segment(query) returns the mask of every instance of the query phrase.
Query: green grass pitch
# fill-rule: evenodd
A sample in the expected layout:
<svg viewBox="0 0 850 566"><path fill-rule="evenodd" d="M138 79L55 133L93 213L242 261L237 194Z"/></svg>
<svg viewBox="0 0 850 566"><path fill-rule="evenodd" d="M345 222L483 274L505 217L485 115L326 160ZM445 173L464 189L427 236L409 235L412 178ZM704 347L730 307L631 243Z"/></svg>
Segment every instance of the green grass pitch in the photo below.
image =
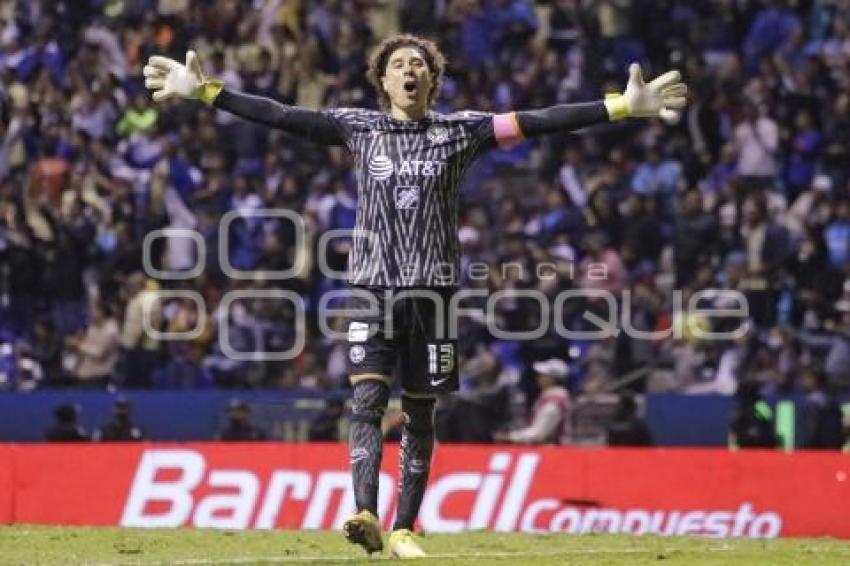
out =
<svg viewBox="0 0 850 566"><path fill-rule="evenodd" d="M165 530L23 526L2 526L0 530L0 565L165 565L262 564L373 564L390 560L387 555L367 557L359 548L348 544L339 533L286 531L242 532L199 530ZM673 538L650 536L594 535L537 535L476 532L456 535L428 535L421 537L422 546L432 556L419 562L446 565L498 565L517 564L532 566L553 564L607 566L664 565L774 565L850 565L850 544L830 539L786 539L780 540Z"/></svg>

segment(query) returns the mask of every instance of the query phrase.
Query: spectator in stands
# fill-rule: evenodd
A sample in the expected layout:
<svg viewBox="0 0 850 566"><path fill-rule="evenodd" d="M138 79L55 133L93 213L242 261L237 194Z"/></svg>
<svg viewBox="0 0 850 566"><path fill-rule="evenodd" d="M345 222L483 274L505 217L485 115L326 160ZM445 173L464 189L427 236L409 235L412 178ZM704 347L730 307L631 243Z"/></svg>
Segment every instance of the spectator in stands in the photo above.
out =
<svg viewBox="0 0 850 566"><path fill-rule="evenodd" d="M807 368L803 373L801 384L806 397L800 411L800 418L802 433L800 447L810 449L840 449L844 443L842 411L839 405L827 389L827 378L825 373L819 369Z"/></svg>
<svg viewBox="0 0 850 566"><path fill-rule="evenodd" d="M132 422L132 417L131 413L132 407L128 399L120 397L115 400L112 418L93 433L91 440L109 442L121 442L140 441L144 439L141 429Z"/></svg>
<svg viewBox="0 0 850 566"><path fill-rule="evenodd" d="M776 121L760 111L754 103L750 102L745 105L742 120L734 129L734 138L738 151L737 173L749 181L752 186L762 186L771 185L778 171L777 152L779 148L779 129Z"/></svg>
<svg viewBox="0 0 850 566"><path fill-rule="evenodd" d="M682 287L690 283L701 263L705 263L711 256L715 249L717 238L717 229L716 222L713 216L702 209L702 200L700 192L692 189L681 196L681 212L676 218L674 245L676 264L676 278L677 286Z"/></svg>
<svg viewBox="0 0 850 566"><path fill-rule="evenodd" d="M617 295L624 289L626 270L618 251L610 245L609 239L604 232L596 232L586 236L585 243L587 254L579 267L580 271L579 284L582 288L608 291Z"/></svg>
<svg viewBox="0 0 850 566"><path fill-rule="evenodd" d="M249 406L245 401L238 399L232 399L229 405L227 413L227 423L217 436L217 440L224 441L262 441L267 439L266 433L252 422L251 410Z"/></svg>
<svg viewBox="0 0 850 566"><path fill-rule="evenodd" d="M150 328L158 331L162 322L160 306L153 298L150 292L155 284L142 273L136 272L128 278L126 286L128 299L121 331L121 345L123 349L122 369L123 373L123 386L130 388L145 388L151 386L151 375L158 362L159 343L150 332L146 332L144 325L145 310L147 306Z"/></svg>
<svg viewBox="0 0 850 566"><path fill-rule="evenodd" d="M39 387L44 379L44 371L41 365L33 355L31 347L27 342L20 342L16 347L17 351L16 353L17 365L15 373L15 390L23 392L32 391Z"/></svg>
<svg viewBox="0 0 850 566"><path fill-rule="evenodd" d="M86 442L90 440L88 435L83 427L79 425L78 421L79 413L79 408L71 404L62 404L55 408L54 413L55 423L46 433L45 437L48 442Z"/></svg>
<svg viewBox="0 0 850 566"><path fill-rule="evenodd" d="M795 128L785 166L784 179L786 186L786 195L790 203L803 190L808 188L814 178L816 160L821 146L822 134L815 126L813 117L806 108L798 112L795 121Z"/></svg>
<svg viewBox="0 0 850 566"><path fill-rule="evenodd" d="M784 0L768 0L762 4L754 19L742 45L742 49L747 65L752 68L765 58L769 57L786 46L800 28L800 20Z"/></svg>
<svg viewBox="0 0 850 566"><path fill-rule="evenodd" d="M841 269L850 263L850 204L846 201L839 202L832 221L825 227L824 234L824 238L827 249L830 266L836 269Z"/></svg>
<svg viewBox="0 0 850 566"><path fill-rule="evenodd" d="M615 369L616 361L616 337L607 337L592 342L581 360L586 367L581 388L582 392L590 394L603 392L616 377Z"/></svg>
<svg viewBox="0 0 850 566"><path fill-rule="evenodd" d="M814 350L825 351L824 364L824 369L831 388L838 390L845 390L850 389L850 301L843 299L836 303L835 308L837 312L839 321L837 325L831 321L827 324L825 329L831 331L827 334L823 334L806 331L799 332L798 336L803 343Z"/></svg>
<svg viewBox="0 0 850 566"><path fill-rule="evenodd" d="M775 448L779 442L774 430L774 423L770 407L764 402L759 393L760 385L754 382L744 382L739 385L736 395L737 401L729 432L729 445L731 449L746 448Z"/></svg>
<svg viewBox="0 0 850 566"><path fill-rule="evenodd" d="M54 386L66 383L61 365L63 343L62 338L58 335L52 322L49 318L41 318L35 322L33 330L34 334L32 345L32 355L44 372L44 384L48 386Z"/></svg>
<svg viewBox="0 0 850 566"><path fill-rule="evenodd" d="M511 385L500 378L503 374L501 364L494 352L484 351L469 359L461 368L461 392L442 401L438 410L438 439L444 442L459 442L488 443L493 441L493 431L512 419L510 406L512 391Z"/></svg>
<svg viewBox="0 0 850 566"><path fill-rule="evenodd" d="M158 115L157 109L153 107L148 99L144 94L140 92L132 100L132 105L126 109L118 122L116 129L118 135L123 137L130 136L138 132L143 133L149 131L155 126Z"/></svg>
<svg viewBox="0 0 850 566"><path fill-rule="evenodd" d="M188 339L178 339L169 341L167 345L169 356L167 363L153 373L153 384L156 388L171 389L202 389L211 386L213 379L210 371L203 365L203 355L212 339L213 331L213 323L193 299L181 298L170 303L166 316L168 320L167 331L175 336L188 336Z"/></svg>
<svg viewBox="0 0 850 566"><path fill-rule="evenodd" d="M620 395L615 413L612 421L607 427L606 431L607 445L612 446L651 446L652 442L649 430L645 422L637 415L637 405L632 394L625 393Z"/></svg>
<svg viewBox="0 0 850 566"><path fill-rule="evenodd" d="M526 427L505 432L497 432L493 435L494 441L526 444L565 444L571 440L572 418L570 395L563 384L568 374L568 365L562 360L554 358L534 363L533 367L540 392L531 414L530 424Z"/></svg>
<svg viewBox="0 0 850 566"><path fill-rule="evenodd" d="M645 159L638 167L632 179L632 192L648 197L663 197L666 201L679 190L682 183L682 165L674 159L662 159L661 152L658 147L653 146L647 150Z"/></svg>
<svg viewBox="0 0 850 566"><path fill-rule="evenodd" d="M740 231L743 245L747 255L747 276L742 283L742 288L749 302L749 310L756 323L765 326L773 324L775 319L776 285L776 277L789 258L793 248L788 230L779 223L772 219L769 213L767 200L763 194L748 196L743 205L743 221Z"/></svg>
<svg viewBox="0 0 850 566"><path fill-rule="evenodd" d="M815 235L808 231L815 226L825 226L831 212L831 205L830 201L833 189L833 183L832 178L826 175L821 174L814 177L810 186L805 188L793 201L789 200L791 204L785 217L785 226L797 237L808 233L810 237Z"/></svg>
<svg viewBox="0 0 850 566"><path fill-rule="evenodd" d="M97 302L92 305L90 312L90 321L84 333L66 338L67 353L70 360L68 369L79 385L88 388L104 388L110 383L118 360L120 339L118 324L107 306Z"/></svg>
<svg viewBox="0 0 850 566"><path fill-rule="evenodd" d="M19 138L22 129L22 125L19 120L12 122L12 116L13 112L11 99L3 87L2 83L0 83L0 132L4 132L0 136L0 181L2 181L7 177L12 166L12 155L14 147L20 147L19 142Z"/></svg>

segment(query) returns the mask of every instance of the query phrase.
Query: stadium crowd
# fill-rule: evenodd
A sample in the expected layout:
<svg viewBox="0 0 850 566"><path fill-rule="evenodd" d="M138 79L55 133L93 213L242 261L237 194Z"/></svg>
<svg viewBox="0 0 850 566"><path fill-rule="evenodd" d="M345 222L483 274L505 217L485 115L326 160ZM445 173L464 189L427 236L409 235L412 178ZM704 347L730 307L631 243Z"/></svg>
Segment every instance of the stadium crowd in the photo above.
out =
<svg viewBox="0 0 850 566"><path fill-rule="evenodd" d="M143 86L142 65L152 53L181 59L189 46L197 50L209 76L220 77L227 86L312 108L377 105L365 77L367 51L376 40L401 30L435 38L449 63L436 110L502 111L589 100L623 88L628 63L639 60L650 77L672 66L683 70L691 102L678 126L648 120L613 124L490 152L468 172L463 190L461 279L464 287L489 290L536 289L552 300L568 289L610 290L617 301L567 301L556 315L571 330L593 330L584 312L611 319L628 310L633 328L645 331L682 330L667 337L623 334L599 339L563 339L554 326L534 341L495 339L483 317L462 320L462 392L443 412L479 407L485 438L538 397L535 362L561 358L569 369L557 378L574 396L614 390L625 375L633 390L734 394L741 383L754 384L758 394L801 392L816 412L832 407L834 394L850 387L850 7L839 0L665 0L73 0L19 0L0 5L0 90L3 100L0 136L0 388L21 391L50 387L185 389L215 387L338 389L346 386L344 342L322 336L315 318L320 298L345 283L322 275L319 261L344 272L347 241L338 237L320 248L322 234L352 227L356 204L355 180L344 151L316 146L194 103L153 104ZM269 299L226 301L227 293L254 289L289 289L304 298L308 323L304 351L292 361L257 361L227 356L218 341L223 332L237 351L280 351L297 340L292 305ZM516 331L538 327L540 311L533 299L501 300L490 316L500 328ZM741 291L749 307L749 325L675 308L701 291L700 307L730 308L729 297L706 289ZM295 210L305 222L303 246L287 218L257 217L255 210ZM227 277L222 269L279 271L295 266L295 275L282 281L265 276ZM147 271L143 252L146 235L163 228L195 231L204 245L171 230L150 241ZM735 340L706 340L697 331L747 328ZM157 301L144 321L144 301L155 290L185 292ZM146 324L163 333L183 333L179 340L143 331ZM594 265L606 267L603 281L589 275ZM167 279L149 268L189 276Z"/></svg>

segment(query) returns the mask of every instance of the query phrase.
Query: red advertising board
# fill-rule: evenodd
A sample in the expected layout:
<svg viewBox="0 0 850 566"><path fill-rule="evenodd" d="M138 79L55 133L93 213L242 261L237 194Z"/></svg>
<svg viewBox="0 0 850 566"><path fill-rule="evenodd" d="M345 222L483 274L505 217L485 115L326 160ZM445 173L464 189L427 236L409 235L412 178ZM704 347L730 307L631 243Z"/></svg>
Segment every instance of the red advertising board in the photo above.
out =
<svg viewBox="0 0 850 566"><path fill-rule="evenodd" d="M850 506L850 457L837 453L728 452L719 450L653 450L439 446L420 514L420 527L431 532L459 532L471 529L538 532L597 532L683 534L762 537L830 535L850 539L850 523L844 515ZM354 504L345 446L341 444L33 445L0 445L0 522L174 527L338 529ZM380 512L386 526L393 520L397 483L397 447L387 445L381 476Z"/></svg>
<svg viewBox="0 0 850 566"><path fill-rule="evenodd" d="M12 487L13 477L13 452L10 446L0 444L0 524L10 523L13 519L13 491Z"/></svg>

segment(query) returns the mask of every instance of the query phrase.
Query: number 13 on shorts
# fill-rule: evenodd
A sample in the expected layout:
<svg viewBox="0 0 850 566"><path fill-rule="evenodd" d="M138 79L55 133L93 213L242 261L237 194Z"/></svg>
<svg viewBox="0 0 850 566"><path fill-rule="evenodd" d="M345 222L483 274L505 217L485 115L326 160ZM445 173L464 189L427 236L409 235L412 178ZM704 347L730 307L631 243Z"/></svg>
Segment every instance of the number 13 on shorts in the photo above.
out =
<svg viewBox="0 0 850 566"><path fill-rule="evenodd" d="M454 369L454 345L451 343L427 343L428 357L428 373L431 375L441 375L450 374Z"/></svg>

